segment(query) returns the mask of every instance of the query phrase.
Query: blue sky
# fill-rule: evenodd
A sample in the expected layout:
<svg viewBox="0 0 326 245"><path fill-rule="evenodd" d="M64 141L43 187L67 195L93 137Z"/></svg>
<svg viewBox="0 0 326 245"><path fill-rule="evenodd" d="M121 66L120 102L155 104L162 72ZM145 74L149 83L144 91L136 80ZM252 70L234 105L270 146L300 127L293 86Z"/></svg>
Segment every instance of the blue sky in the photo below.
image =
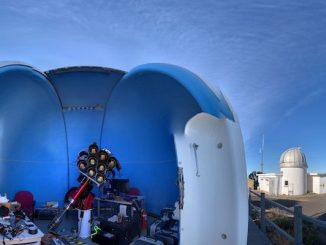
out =
<svg viewBox="0 0 326 245"><path fill-rule="evenodd" d="M326 172L326 12L326 2L322 0L318 1L288 1L284 0L264 1L209 1L205 0L197 1L147 1L143 0L125 1L100 0L96 1L36 1L0 0L0 60L16 60L26 62L42 70L65 66L82 65L96 65L128 70L138 65L151 62L166 62L186 67L197 74L213 87L221 89L231 102L240 119L246 150L247 166L248 172L260 168L260 159L259 150L261 142L261 135L265 134L265 170L277 172L280 154L289 147L301 146L306 154L310 171Z"/></svg>

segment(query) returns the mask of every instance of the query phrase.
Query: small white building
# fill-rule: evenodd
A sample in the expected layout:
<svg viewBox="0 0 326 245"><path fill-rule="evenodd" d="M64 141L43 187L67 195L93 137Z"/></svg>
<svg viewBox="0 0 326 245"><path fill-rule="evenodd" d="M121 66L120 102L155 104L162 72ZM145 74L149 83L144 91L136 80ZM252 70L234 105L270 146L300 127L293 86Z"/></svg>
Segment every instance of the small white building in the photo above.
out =
<svg viewBox="0 0 326 245"><path fill-rule="evenodd" d="M258 179L260 191L273 195L278 195L282 194L281 185L282 178L282 174L270 173L266 173L268 174L256 174L258 175Z"/></svg>
<svg viewBox="0 0 326 245"><path fill-rule="evenodd" d="M319 194L326 193L326 173L308 173L308 191L313 190L310 192L313 192Z"/></svg>
<svg viewBox="0 0 326 245"><path fill-rule="evenodd" d="M259 185L260 191L265 192L271 195L302 195L311 192L319 194L322 193L326 193L326 173L322 174L313 173L307 174L307 169L308 167L305 155L300 147L294 147L287 150L281 155L280 160L280 173L278 174L275 173L257 174L258 178Z"/></svg>

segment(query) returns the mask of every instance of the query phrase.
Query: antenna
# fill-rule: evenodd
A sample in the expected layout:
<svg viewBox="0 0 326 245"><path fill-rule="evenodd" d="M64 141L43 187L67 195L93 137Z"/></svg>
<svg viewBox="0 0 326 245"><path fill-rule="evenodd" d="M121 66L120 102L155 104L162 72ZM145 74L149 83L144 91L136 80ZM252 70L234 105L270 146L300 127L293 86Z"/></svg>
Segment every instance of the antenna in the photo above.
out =
<svg viewBox="0 0 326 245"><path fill-rule="evenodd" d="M262 135L262 139L261 154L261 171L263 174L264 160L264 134Z"/></svg>

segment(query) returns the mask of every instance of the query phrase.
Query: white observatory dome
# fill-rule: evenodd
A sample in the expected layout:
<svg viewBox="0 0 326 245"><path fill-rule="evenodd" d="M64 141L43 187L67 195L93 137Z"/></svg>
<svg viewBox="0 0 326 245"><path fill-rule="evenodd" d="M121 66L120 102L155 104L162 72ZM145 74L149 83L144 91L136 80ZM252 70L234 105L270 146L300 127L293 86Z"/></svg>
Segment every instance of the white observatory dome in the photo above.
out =
<svg viewBox="0 0 326 245"><path fill-rule="evenodd" d="M289 195L302 195L307 193L307 170L308 166L307 165L306 158L300 147L294 147L296 148L291 148L287 150L281 155L280 162L280 166L282 174L282 194Z"/></svg>
<svg viewBox="0 0 326 245"><path fill-rule="evenodd" d="M299 146L294 148L291 148L287 150L284 152L283 153L280 158L280 167L283 168L308 168L305 155Z"/></svg>

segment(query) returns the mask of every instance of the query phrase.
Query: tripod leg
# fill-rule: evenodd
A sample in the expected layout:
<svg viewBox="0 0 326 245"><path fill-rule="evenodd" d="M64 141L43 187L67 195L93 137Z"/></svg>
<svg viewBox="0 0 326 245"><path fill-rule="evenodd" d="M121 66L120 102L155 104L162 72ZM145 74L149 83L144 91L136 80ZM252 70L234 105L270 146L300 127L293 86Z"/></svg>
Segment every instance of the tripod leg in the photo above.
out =
<svg viewBox="0 0 326 245"><path fill-rule="evenodd" d="M52 220L48 226L48 231L52 233L55 233L55 229L59 226L62 221L62 218L64 215L74 203L79 197L83 192L88 185L89 183L90 185L90 179L87 179L79 188L77 192L74 196L70 202L63 211L59 214Z"/></svg>

